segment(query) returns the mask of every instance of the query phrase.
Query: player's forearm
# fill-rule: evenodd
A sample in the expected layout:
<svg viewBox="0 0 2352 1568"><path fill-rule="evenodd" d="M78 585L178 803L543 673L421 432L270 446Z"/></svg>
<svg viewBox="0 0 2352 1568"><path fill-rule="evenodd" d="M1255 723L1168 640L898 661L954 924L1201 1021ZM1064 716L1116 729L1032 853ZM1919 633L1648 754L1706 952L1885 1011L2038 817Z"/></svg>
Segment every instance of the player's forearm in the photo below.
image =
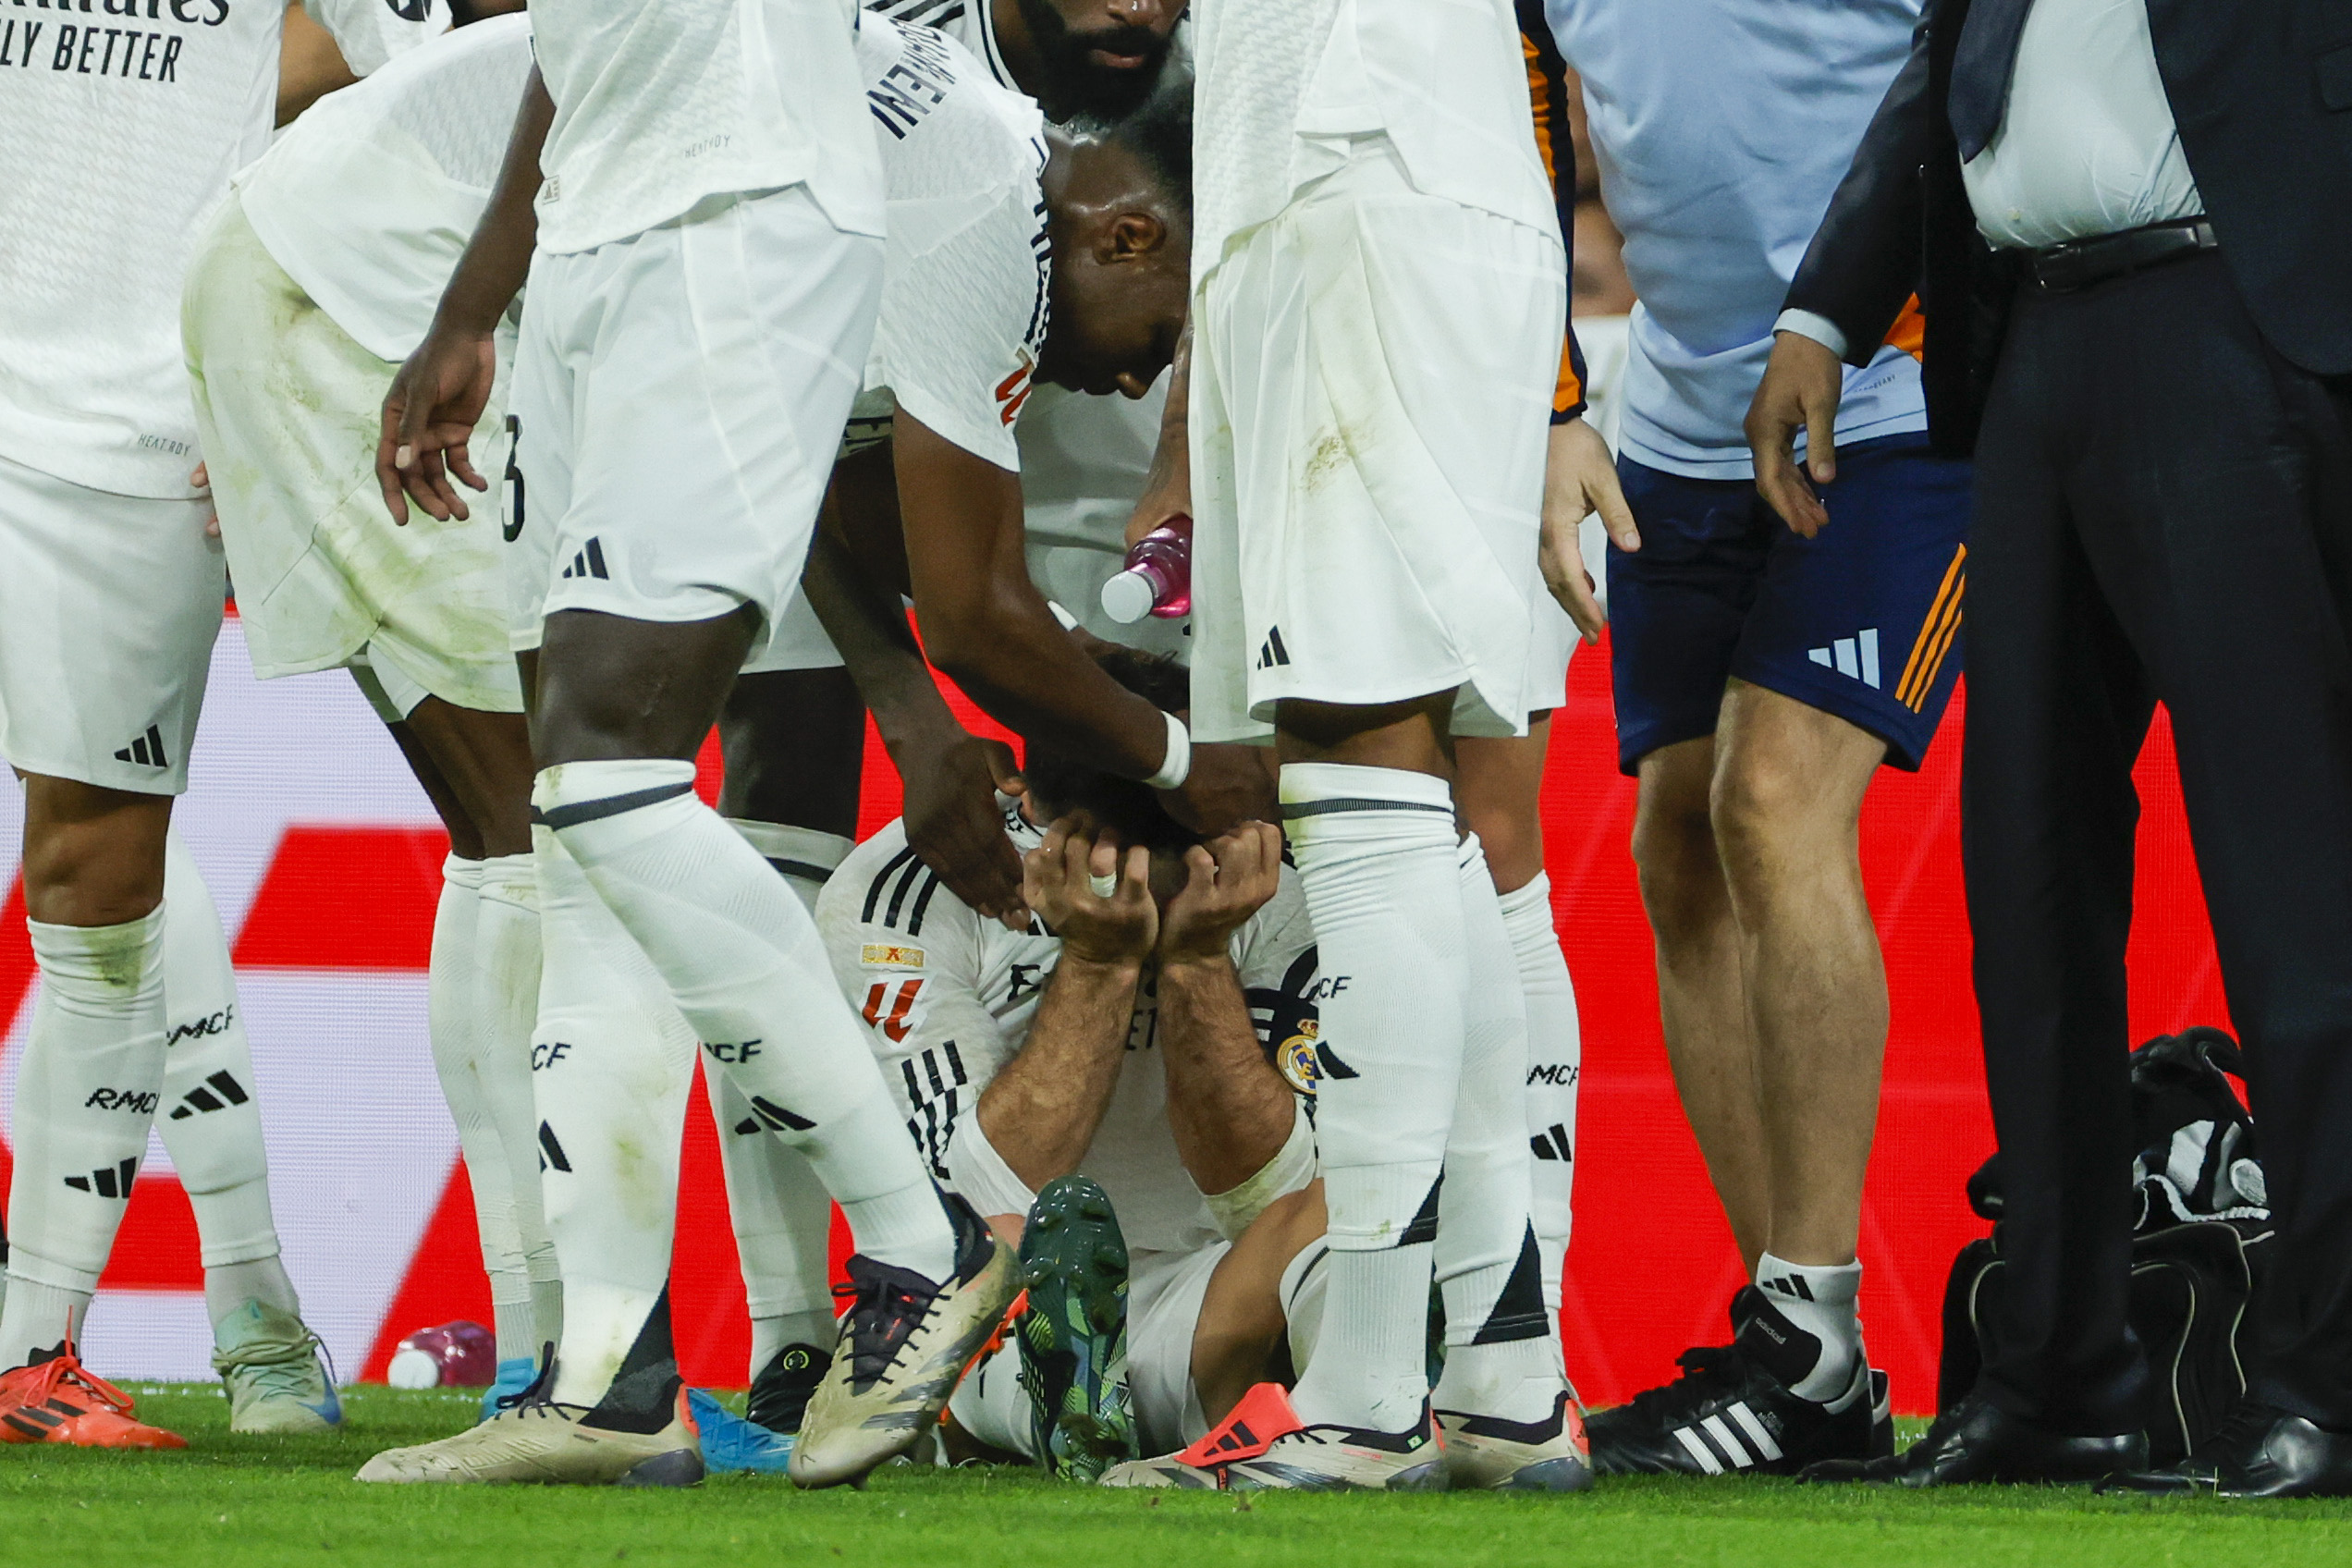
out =
<svg viewBox="0 0 2352 1568"><path fill-rule="evenodd" d="M1016 583L973 583L926 598L919 582L917 599L932 663L950 677L989 716L1028 740L1130 778L1149 778L1162 767L1169 742L1168 722L1158 708L1114 681L1060 626L1024 573Z"/></svg>
<svg viewBox="0 0 2352 1568"><path fill-rule="evenodd" d="M896 594L872 579L839 541L820 528L802 578L803 590L872 715L884 743L896 758L907 746L962 728L939 692Z"/></svg>
<svg viewBox="0 0 2352 1568"><path fill-rule="evenodd" d="M1095 1138L1115 1086L1132 1025L1140 963L1099 963L1066 955L1047 985L1025 1044L984 1090L976 1112L982 1131L998 1157L1033 1192L1075 1170Z"/></svg>
<svg viewBox="0 0 2352 1568"><path fill-rule="evenodd" d="M485 211L445 291L436 316L435 328L484 334L493 330L525 283L535 241L535 197L541 182L540 155L555 110L534 65L521 101L502 167Z"/></svg>
<svg viewBox="0 0 2352 1568"><path fill-rule="evenodd" d="M1191 502L1189 429L1189 388L1192 351L1192 325L1188 318L1175 352L1158 437L1142 496L1131 519L1127 535L1130 545L1177 512L1189 512Z"/></svg>
<svg viewBox="0 0 2352 1568"><path fill-rule="evenodd" d="M1293 1092L1265 1059L1233 965L1221 960L1165 964L1158 979L1158 1042L1167 1078L1168 1114L1180 1158L1203 1193L1223 1193L1255 1177L1281 1149L1292 1132L1296 1113Z"/></svg>

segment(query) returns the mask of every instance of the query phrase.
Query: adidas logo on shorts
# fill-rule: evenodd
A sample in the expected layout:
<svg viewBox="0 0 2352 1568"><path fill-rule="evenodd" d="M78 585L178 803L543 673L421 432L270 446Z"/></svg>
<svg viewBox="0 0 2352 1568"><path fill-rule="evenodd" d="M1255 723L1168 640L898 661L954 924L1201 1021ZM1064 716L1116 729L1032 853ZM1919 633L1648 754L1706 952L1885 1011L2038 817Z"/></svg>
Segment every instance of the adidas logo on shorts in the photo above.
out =
<svg viewBox="0 0 2352 1568"><path fill-rule="evenodd" d="M1262 646L1256 667L1261 669L1289 665L1291 661L1278 627L1269 627L1268 634Z"/></svg>
<svg viewBox="0 0 2352 1568"><path fill-rule="evenodd" d="M151 724L143 735L134 740L128 747L115 751L113 754L116 760L158 769L167 768L170 765L158 726Z"/></svg>
<svg viewBox="0 0 2352 1568"><path fill-rule="evenodd" d="M69 1175L63 1179L66 1185L76 1190L111 1199L127 1199L130 1194L139 1162L136 1158L126 1158L116 1166L99 1169L87 1175Z"/></svg>
<svg viewBox="0 0 2352 1568"><path fill-rule="evenodd" d="M560 574L561 578L568 579L591 577L601 580L610 580L598 537L591 537Z"/></svg>

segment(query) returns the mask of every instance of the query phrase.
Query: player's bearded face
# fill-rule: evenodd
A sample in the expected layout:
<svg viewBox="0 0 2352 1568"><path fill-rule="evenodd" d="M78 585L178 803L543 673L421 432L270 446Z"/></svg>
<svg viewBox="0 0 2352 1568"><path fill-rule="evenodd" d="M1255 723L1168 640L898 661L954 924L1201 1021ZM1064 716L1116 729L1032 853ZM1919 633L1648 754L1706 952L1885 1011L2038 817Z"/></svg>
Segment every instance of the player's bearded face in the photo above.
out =
<svg viewBox="0 0 2352 1568"><path fill-rule="evenodd" d="M1057 115L1084 114L1112 119L1121 117L1141 104L1156 85L1171 46L1170 33L1137 22L1081 29L1073 26L1051 0L1016 0L1047 72ZM1178 8L1170 7L1170 30Z"/></svg>

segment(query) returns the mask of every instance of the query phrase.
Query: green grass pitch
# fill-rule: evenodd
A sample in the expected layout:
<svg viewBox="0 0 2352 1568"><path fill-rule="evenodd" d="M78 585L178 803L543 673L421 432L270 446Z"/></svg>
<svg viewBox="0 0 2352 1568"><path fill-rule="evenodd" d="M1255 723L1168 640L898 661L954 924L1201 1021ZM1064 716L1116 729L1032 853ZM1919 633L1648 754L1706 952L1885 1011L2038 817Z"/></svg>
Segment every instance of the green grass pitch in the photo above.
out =
<svg viewBox="0 0 2352 1568"><path fill-rule="evenodd" d="M438 1437L466 1421L472 1396L349 1390L346 1430L320 1439L263 1439L227 1435L226 1403L210 1386L141 1387L141 1414L188 1437L187 1452L139 1455L0 1445L0 1563L82 1568L204 1568L212 1564L569 1565L722 1563L961 1568L966 1564L1035 1564L1038 1568L1145 1568L1158 1564L1508 1564L1517 1568L1589 1568L1618 1563L1827 1568L1850 1564L1971 1568L2352 1563L2352 1501L2262 1505L2105 1501L2076 1491L1978 1488L1933 1495L1807 1488L1779 1481L1622 1481L1575 1498L1158 1495L1074 1488L1018 1470L885 1470L864 1492L797 1493L780 1477L718 1477L689 1492L357 1486L348 1477L375 1449Z"/></svg>

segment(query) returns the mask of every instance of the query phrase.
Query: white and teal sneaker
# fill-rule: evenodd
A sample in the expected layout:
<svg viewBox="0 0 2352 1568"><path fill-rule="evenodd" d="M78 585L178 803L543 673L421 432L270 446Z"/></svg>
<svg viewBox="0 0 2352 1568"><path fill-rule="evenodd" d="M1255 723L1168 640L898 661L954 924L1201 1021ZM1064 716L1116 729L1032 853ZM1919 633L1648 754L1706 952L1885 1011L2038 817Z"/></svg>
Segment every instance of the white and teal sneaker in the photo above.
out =
<svg viewBox="0 0 2352 1568"><path fill-rule="evenodd" d="M294 1315L258 1301L247 1302L216 1327L213 1366L221 1374L232 1411L231 1431L242 1434L318 1434L340 1426L343 1409L325 1364L320 1340Z"/></svg>

